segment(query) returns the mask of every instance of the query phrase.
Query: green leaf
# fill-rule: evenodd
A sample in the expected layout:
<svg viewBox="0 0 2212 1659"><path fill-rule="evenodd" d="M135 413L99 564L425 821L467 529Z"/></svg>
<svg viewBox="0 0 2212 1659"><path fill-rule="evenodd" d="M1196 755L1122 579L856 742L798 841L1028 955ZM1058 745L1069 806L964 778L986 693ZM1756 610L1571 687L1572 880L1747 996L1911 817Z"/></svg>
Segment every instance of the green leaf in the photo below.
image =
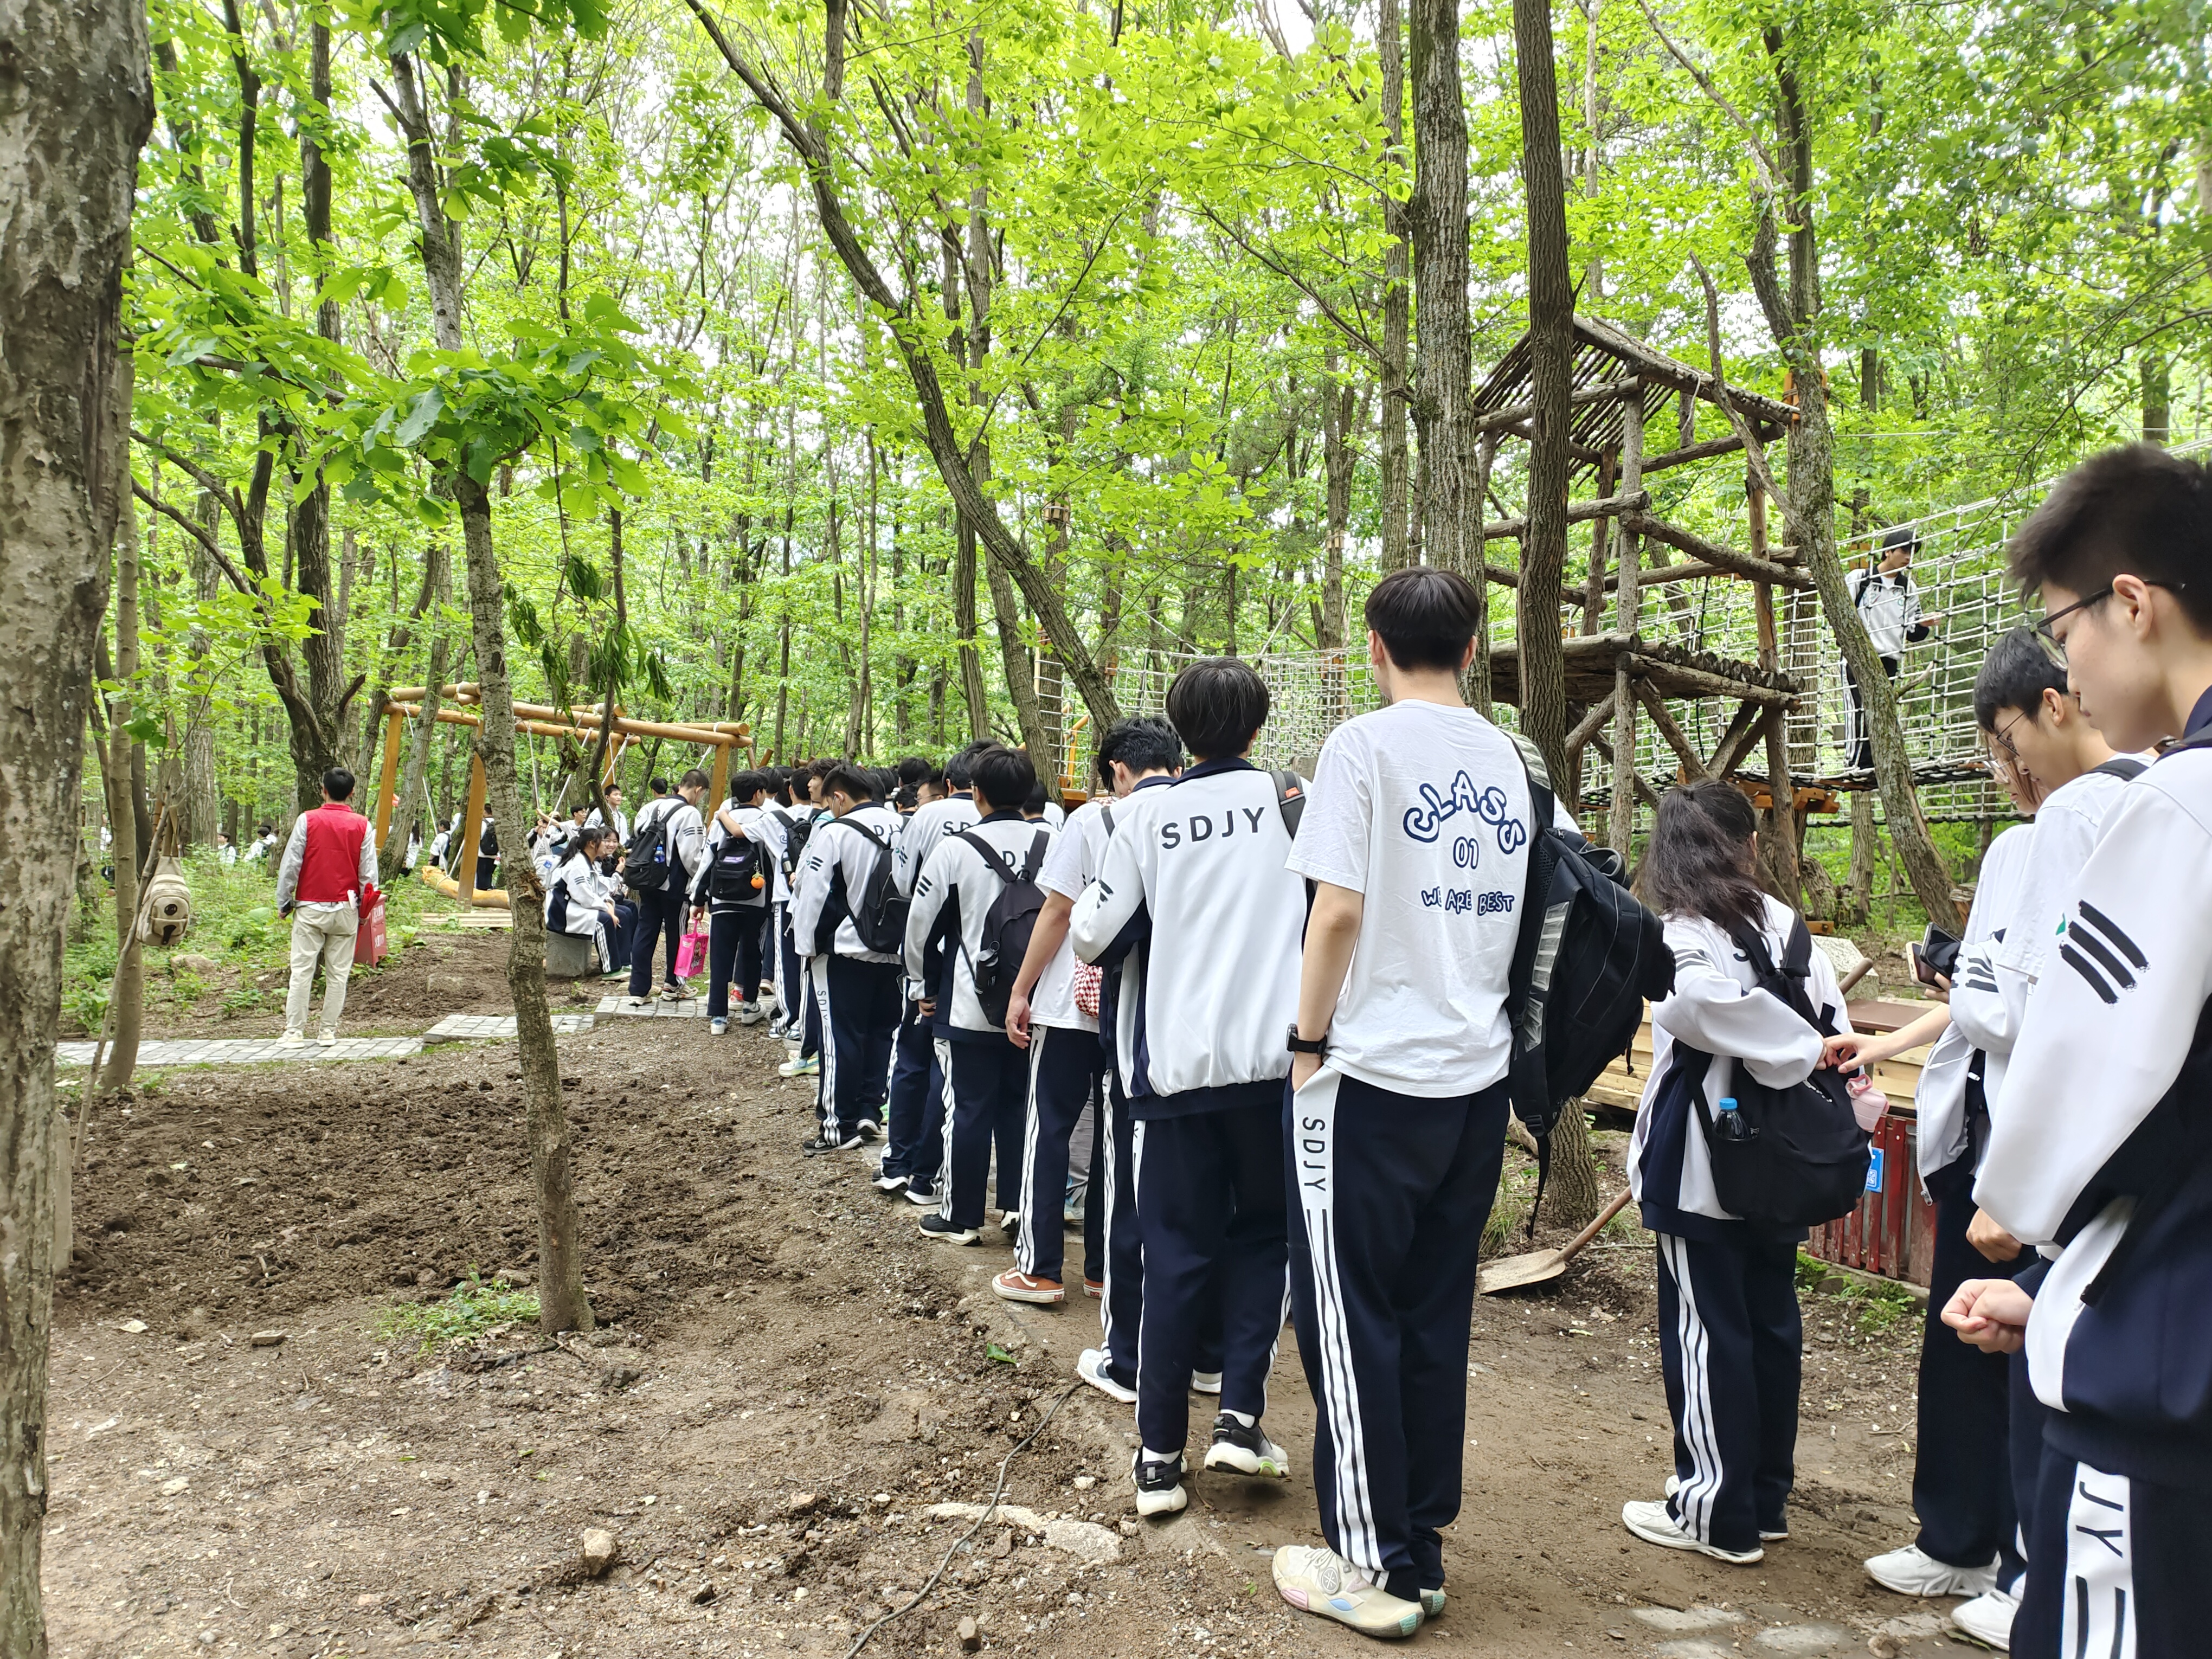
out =
<svg viewBox="0 0 2212 1659"><path fill-rule="evenodd" d="M432 427L446 404L443 389L433 386L415 399L410 412L398 427L394 436L402 446L411 448L417 445Z"/></svg>

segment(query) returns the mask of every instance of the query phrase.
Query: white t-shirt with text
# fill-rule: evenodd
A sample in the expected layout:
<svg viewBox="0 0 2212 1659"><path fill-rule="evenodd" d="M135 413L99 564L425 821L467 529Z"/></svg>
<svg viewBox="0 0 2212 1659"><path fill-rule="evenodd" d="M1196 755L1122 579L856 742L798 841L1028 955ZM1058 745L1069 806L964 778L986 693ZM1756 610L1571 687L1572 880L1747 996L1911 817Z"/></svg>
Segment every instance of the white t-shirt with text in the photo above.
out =
<svg viewBox="0 0 2212 1659"><path fill-rule="evenodd" d="M1109 798L1097 798L1085 803L1066 817L1061 833L1056 836L1040 872L1038 885L1043 892L1077 900L1097 876L1109 837L1103 819ZM1083 1013L1076 1006L1073 994L1074 956L1071 933L1042 972L1030 998L1033 1019L1051 1027L1096 1032L1097 1017Z"/></svg>
<svg viewBox="0 0 2212 1659"><path fill-rule="evenodd" d="M1362 929L1329 1030L1329 1064L1345 1074L1401 1094L1437 1098L1469 1093L1495 1085L1506 1073L1510 1048L1506 990L1526 887L1532 803L1525 769L1511 739L1474 709L1406 701L1346 722L1325 742L1288 867L1302 875L1364 895Z"/></svg>

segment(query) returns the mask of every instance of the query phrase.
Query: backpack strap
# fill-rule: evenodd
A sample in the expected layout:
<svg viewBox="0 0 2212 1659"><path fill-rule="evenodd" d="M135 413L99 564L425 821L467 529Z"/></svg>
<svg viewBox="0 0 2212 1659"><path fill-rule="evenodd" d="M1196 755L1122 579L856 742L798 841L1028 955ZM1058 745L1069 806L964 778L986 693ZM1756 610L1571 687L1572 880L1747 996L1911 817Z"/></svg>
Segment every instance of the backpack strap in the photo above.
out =
<svg viewBox="0 0 2212 1659"><path fill-rule="evenodd" d="M1037 831L1027 858L1021 870L1019 879L1025 884L1034 884L1050 848L1051 835L1049 830L1042 828Z"/></svg>
<svg viewBox="0 0 2212 1659"><path fill-rule="evenodd" d="M880 850L888 854L891 851L889 842L864 823L857 821L849 816L845 818L832 820L844 827L855 830L873 844Z"/></svg>
<svg viewBox="0 0 2212 1659"><path fill-rule="evenodd" d="M979 853L988 868L1005 884L1011 885L1018 876L1010 863L1003 860L995 848L968 828L954 831L954 838L969 845Z"/></svg>
<svg viewBox="0 0 2212 1659"><path fill-rule="evenodd" d="M1306 802L1304 787L1296 773L1286 769L1276 769L1271 775L1274 784L1279 810L1287 833L1295 842Z"/></svg>
<svg viewBox="0 0 2212 1659"><path fill-rule="evenodd" d="M1548 769L1541 752L1534 744L1517 732L1505 733L1521 757L1532 799L1532 830L1553 826L1556 817L1555 796L1548 776Z"/></svg>
<svg viewBox="0 0 2212 1659"><path fill-rule="evenodd" d="M1102 822L1109 838L1114 831L1114 819L1113 803L1109 801L1102 807Z"/></svg>
<svg viewBox="0 0 2212 1659"><path fill-rule="evenodd" d="M2147 769L2148 763L2130 757L2118 756L2091 769L2095 774L2114 777L2124 782L2131 781Z"/></svg>

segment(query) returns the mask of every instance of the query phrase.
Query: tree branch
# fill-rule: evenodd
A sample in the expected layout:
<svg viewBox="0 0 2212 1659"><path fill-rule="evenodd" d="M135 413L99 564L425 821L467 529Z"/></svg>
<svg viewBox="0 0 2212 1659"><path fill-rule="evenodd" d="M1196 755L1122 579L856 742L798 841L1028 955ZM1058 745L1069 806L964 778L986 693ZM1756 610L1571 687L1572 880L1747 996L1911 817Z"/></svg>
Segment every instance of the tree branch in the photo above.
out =
<svg viewBox="0 0 2212 1659"><path fill-rule="evenodd" d="M1666 32L1646 0L1635 0L1638 6L1652 31L1670 55L1690 73L1700 88L1737 128L1751 148L1763 174L1765 187L1770 195L1782 194L1781 170L1754 129L1704 70L1698 66Z"/></svg>
<svg viewBox="0 0 2212 1659"><path fill-rule="evenodd" d="M1750 466L1769 498L1781 503L1785 499L1769 466L1764 447L1753 426L1740 413L1725 382L1717 287L1701 260L1693 252L1689 258L1704 288L1706 307L1706 327L1714 398L1743 446Z"/></svg>

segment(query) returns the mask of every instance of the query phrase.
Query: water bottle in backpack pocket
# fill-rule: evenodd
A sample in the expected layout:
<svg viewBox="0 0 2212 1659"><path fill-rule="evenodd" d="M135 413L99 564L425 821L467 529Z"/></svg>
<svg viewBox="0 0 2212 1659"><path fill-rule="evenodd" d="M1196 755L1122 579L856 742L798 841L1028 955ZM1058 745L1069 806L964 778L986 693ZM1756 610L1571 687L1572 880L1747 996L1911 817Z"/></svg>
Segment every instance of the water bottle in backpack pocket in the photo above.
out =
<svg viewBox="0 0 2212 1659"><path fill-rule="evenodd" d="M1837 1070L1817 1067L1800 1084L1778 1088L1761 1084L1741 1060L1735 1065L1734 1093L1712 1111L1699 1085L1693 1092L1694 1109L1707 1141L1715 1194L1723 1209L1746 1220L1767 1226L1792 1229L1820 1225L1852 1212L1863 1193L1870 1162L1870 1134L1860 1127L1846 1079ZM1758 985L1825 1036L1833 1034L1833 1022L1811 1008L1806 988L1812 945L1802 920L1795 922L1779 969L1756 930L1739 925L1729 931L1753 969Z"/></svg>

